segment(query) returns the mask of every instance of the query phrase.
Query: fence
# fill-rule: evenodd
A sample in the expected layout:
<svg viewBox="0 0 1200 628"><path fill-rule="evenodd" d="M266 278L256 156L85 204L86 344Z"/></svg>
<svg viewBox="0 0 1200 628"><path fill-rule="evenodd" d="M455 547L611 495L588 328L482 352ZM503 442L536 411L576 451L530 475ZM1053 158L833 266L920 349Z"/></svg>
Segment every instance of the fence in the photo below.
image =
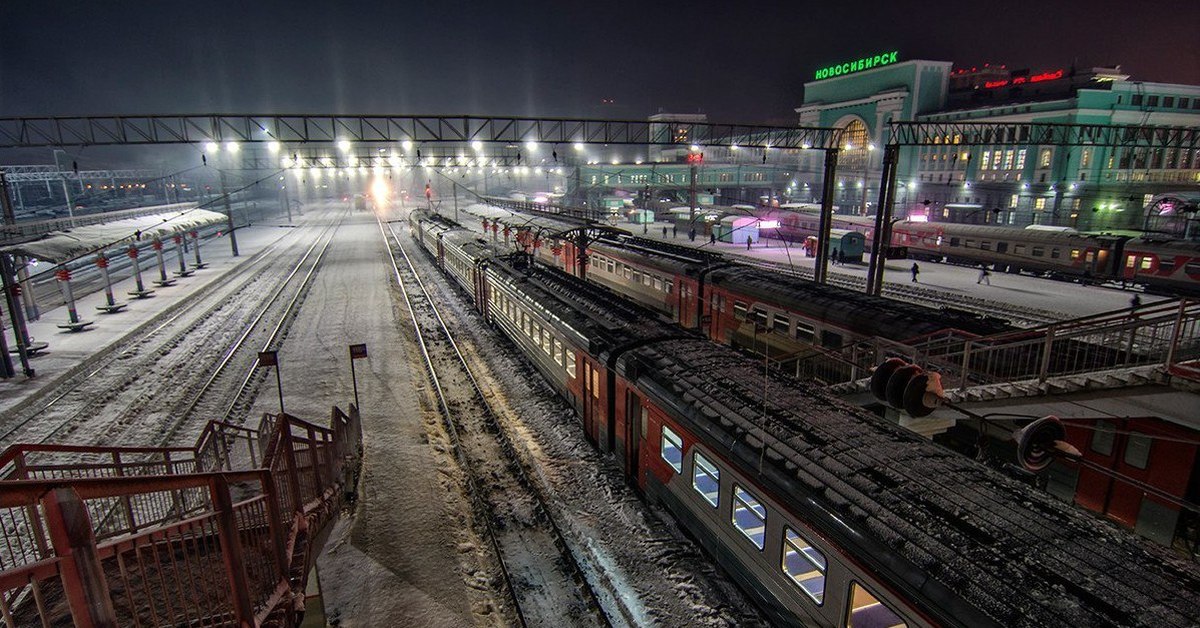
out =
<svg viewBox="0 0 1200 628"><path fill-rule="evenodd" d="M260 626L269 620L284 627L299 623L315 533L333 516L347 491L353 490L360 458L361 430L356 407L346 414L334 407L329 427L321 427L287 415L266 415L257 430L211 421L193 448L115 448L50 445L17 445L0 454L0 617L9 626L74 624L80 626L236 625Z"/></svg>
<svg viewBox="0 0 1200 628"><path fill-rule="evenodd" d="M952 330L902 342L878 338L865 339L836 349L816 348L802 356L790 356L779 361L785 371L832 386L868 378L872 369L888 357L899 357L942 375L944 387L962 389L1001 382L1032 381L1141 366L1159 366L1174 376L1200 381L1200 299L1181 299L979 338Z"/></svg>

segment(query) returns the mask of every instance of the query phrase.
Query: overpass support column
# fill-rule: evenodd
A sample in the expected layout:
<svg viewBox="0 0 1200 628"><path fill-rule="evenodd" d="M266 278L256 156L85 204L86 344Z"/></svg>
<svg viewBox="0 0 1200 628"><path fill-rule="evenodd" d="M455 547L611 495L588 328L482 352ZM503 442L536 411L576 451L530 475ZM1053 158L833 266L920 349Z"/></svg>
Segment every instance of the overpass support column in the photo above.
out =
<svg viewBox="0 0 1200 628"><path fill-rule="evenodd" d="M890 241L890 237L899 146L891 144L885 146L883 159L879 200L876 213L866 287L867 294L878 295L881 291L886 255Z"/></svg>
<svg viewBox="0 0 1200 628"><path fill-rule="evenodd" d="M816 261L814 268L814 282L821 284L827 283L827 270L830 248L830 233L832 218L834 197L836 186L836 172L838 157L838 149L825 149L821 207L817 240Z"/></svg>

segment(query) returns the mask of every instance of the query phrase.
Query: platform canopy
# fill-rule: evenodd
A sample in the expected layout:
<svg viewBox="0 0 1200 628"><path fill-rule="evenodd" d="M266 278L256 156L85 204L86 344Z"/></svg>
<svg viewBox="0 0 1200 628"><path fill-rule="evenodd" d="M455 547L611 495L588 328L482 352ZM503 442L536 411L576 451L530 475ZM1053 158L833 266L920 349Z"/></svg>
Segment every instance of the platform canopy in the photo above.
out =
<svg viewBox="0 0 1200 628"><path fill-rule="evenodd" d="M19 255L51 263L67 262L85 255L136 241L150 242L157 238L166 239L172 236L210 225L228 223L228 217L221 213L193 207L185 209L77 227L72 229L50 232L38 240L0 247L0 252L11 255Z"/></svg>

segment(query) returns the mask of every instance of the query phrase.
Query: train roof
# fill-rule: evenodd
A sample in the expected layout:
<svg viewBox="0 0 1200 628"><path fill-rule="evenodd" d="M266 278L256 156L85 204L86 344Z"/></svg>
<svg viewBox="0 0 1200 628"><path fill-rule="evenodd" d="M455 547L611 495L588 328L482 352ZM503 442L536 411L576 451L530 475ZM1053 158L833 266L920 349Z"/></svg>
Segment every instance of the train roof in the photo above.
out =
<svg viewBox="0 0 1200 628"><path fill-rule="evenodd" d="M919 606L947 623L1016 626L1189 626L1200 616L1200 568L1076 508L844 402L816 387L774 374L767 378L759 364L704 340L675 339L632 349L618 361L618 368L648 394L680 414L721 453L735 460L742 471L777 490L773 497L804 517L822 534L848 549L871 571L884 574L906 597L927 600Z"/></svg>
<svg viewBox="0 0 1200 628"><path fill-rule="evenodd" d="M853 329L855 333L866 336L878 336L894 340L903 340L951 329L978 335L988 335L1013 329L1007 322L957 310L939 309L815 282L774 271L739 265L717 269L710 273L709 280L713 285L724 288L732 287L741 293Z"/></svg>
<svg viewBox="0 0 1200 628"><path fill-rule="evenodd" d="M943 222L898 222L893 229L897 232L901 230L935 232L949 236L970 236L1000 240L1032 242L1042 242L1061 245L1080 244L1091 242L1099 243L1122 239L1120 236L1100 235L1082 233L1024 229L983 225L971 225Z"/></svg>
<svg viewBox="0 0 1200 628"><path fill-rule="evenodd" d="M513 256L492 261L490 267L513 284L522 286L520 290L566 327L588 342L589 353L605 359L615 348L656 338L685 335L682 331L665 321L659 313L627 300L605 287L582 280L557 269L529 263L526 256Z"/></svg>
<svg viewBox="0 0 1200 628"><path fill-rule="evenodd" d="M582 221L569 219L518 213L502 208L486 204L479 203L467 207L463 211L480 219L497 220L502 224L514 227L527 226L536 229L540 227L552 234L577 228L582 225Z"/></svg>

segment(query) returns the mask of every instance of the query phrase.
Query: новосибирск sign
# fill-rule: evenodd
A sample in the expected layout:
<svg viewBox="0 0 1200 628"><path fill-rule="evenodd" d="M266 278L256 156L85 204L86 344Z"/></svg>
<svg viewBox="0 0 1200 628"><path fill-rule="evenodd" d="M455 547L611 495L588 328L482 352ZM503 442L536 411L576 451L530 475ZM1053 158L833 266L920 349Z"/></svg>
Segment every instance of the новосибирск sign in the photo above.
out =
<svg viewBox="0 0 1200 628"><path fill-rule="evenodd" d="M843 75L890 64L897 63L898 51L890 51L848 62L833 65L816 71L814 79L819 80Z"/></svg>

